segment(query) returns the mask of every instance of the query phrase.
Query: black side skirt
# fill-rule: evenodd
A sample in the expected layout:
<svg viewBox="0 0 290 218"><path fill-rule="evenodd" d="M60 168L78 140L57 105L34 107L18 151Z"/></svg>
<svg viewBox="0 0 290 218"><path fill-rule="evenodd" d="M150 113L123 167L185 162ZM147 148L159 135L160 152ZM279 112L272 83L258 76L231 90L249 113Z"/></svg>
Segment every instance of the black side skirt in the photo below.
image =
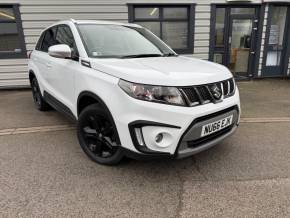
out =
<svg viewBox="0 0 290 218"><path fill-rule="evenodd" d="M43 97L46 102L58 111L62 113L66 116L71 120L74 122L78 121L77 120L75 116L74 116L72 112L68 107L51 95L48 92L44 91L44 95Z"/></svg>

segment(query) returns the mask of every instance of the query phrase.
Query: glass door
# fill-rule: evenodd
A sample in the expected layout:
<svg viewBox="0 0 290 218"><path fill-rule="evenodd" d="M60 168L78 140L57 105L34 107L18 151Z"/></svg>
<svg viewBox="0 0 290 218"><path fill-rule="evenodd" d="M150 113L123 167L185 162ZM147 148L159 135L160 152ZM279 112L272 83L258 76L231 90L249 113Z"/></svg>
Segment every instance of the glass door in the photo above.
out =
<svg viewBox="0 0 290 218"><path fill-rule="evenodd" d="M259 6L253 6L244 5L240 6L213 6L212 10L214 14L211 26L210 60L227 66L232 72L237 79L247 79L254 75L255 68L255 64L258 58L255 54L257 43L255 43L258 34L259 18Z"/></svg>
<svg viewBox="0 0 290 218"><path fill-rule="evenodd" d="M264 64L263 75L267 77L272 77L283 76L284 72L284 65L287 64L288 66L288 58L286 58L287 44L287 21L286 23L287 17L287 6L272 6L270 9L268 30L266 42L266 52L264 58Z"/></svg>
<svg viewBox="0 0 290 218"><path fill-rule="evenodd" d="M249 69L252 63L252 55L254 55L254 51L252 51L252 40L254 35L253 30L253 18L244 18L237 16L232 16L230 23L230 33L229 37L228 66L229 68L236 78L240 78L241 79L249 77Z"/></svg>

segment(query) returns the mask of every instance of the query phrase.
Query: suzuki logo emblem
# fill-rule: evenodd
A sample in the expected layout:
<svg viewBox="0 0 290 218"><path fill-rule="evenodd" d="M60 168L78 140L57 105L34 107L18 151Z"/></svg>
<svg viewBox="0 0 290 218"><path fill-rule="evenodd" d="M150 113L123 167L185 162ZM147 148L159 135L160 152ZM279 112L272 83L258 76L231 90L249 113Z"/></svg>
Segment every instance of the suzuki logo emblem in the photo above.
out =
<svg viewBox="0 0 290 218"><path fill-rule="evenodd" d="M211 90L212 94L213 95L215 99L219 100L221 98L222 94L222 92L220 88L215 84L211 86Z"/></svg>

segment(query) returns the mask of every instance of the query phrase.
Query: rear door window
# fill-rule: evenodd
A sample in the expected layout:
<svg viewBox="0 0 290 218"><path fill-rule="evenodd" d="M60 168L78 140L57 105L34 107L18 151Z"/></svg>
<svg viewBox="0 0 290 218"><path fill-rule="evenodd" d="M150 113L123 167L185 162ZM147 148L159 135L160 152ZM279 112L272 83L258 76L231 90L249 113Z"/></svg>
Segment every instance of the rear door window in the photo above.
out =
<svg viewBox="0 0 290 218"><path fill-rule="evenodd" d="M57 44L57 42L55 38L56 34L57 27L52 27L45 31L43 41L42 39L41 51L46 52L48 52L48 49L49 47Z"/></svg>

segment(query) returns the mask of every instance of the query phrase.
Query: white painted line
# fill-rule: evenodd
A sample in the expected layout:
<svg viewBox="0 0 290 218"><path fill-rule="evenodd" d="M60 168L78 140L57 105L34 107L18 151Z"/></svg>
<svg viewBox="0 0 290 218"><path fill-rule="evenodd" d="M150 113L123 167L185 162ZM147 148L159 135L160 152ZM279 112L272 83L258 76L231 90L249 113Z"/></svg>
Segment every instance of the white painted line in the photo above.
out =
<svg viewBox="0 0 290 218"><path fill-rule="evenodd" d="M76 128L75 126L71 125L56 125L52 126L48 126L32 127L18 128L10 129L6 129L0 130L0 136L9 135L26 134L31 133L44 132L61 131L68 130L72 130Z"/></svg>
<svg viewBox="0 0 290 218"><path fill-rule="evenodd" d="M9 135L15 130L13 129L2 129L4 130L0 130L0 135Z"/></svg>
<svg viewBox="0 0 290 218"><path fill-rule="evenodd" d="M275 123L290 122L290 118L288 117L272 117L268 118L241 118L240 122L243 123Z"/></svg>

